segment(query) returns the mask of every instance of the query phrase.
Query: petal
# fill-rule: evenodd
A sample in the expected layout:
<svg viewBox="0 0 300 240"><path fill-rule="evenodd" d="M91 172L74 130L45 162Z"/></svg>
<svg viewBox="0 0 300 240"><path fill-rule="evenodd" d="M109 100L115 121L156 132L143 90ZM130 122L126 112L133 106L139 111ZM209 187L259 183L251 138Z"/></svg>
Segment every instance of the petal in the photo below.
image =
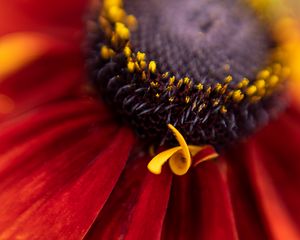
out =
<svg viewBox="0 0 300 240"><path fill-rule="evenodd" d="M109 122L110 117L106 113L104 108L90 101L84 100L71 100L39 108L17 118L0 125L5 130L1 133L0 140L5 146L1 147L0 166L0 199L1 203L0 212L0 239L16 239L20 238L33 239L77 239L82 237L90 227L112 190L126 162L128 154L133 143L132 133L126 129L118 129L116 125Z"/></svg>
<svg viewBox="0 0 300 240"><path fill-rule="evenodd" d="M237 239L237 235L231 202L228 192L228 187L224 172L226 168L219 163L211 161L209 162L205 162L199 165L195 169L191 171L191 175L186 175L182 177L175 178L173 183L170 203L165 222L164 239Z"/></svg>
<svg viewBox="0 0 300 240"><path fill-rule="evenodd" d="M258 239L259 235L260 239L268 239L267 235L259 209L258 204L257 206L256 196L251 185L251 182L248 175L248 170L243 161L244 158L247 158L247 155L244 150L243 146L239 145L234 148L228 149L228 153L225 160L227 164L227 176L229 188L229 193L231 197L232 204L234 217L236 220L236 224L239 238L247 240Z"/></svg>
<svg viewBox="0 0 300 240"><path fill-rule="evenodd" d="M276 121L258 134L249 144L247 151L248 158L246 162L253 187L255 191L267 229L271 237L275 239L300 239L300 233L299 228L300 224L300 209L298 201L300 198L299 188L300 180L299 176L300 170L300 165L299 161L300 157L299 147L300 137L300 113L298 109L291 108Z"/></svg>
<svg viewBox="0 0 300 240"><path fill-rule="evenodd" d="M47 52L51 51L51 46L53 50L54 40L44 35L32 32L24 32L18 33L10 34L0 37L0 66L1 64L0 73L0 82L4 80L6 77L22 68L32 62L39 57L43 55Z"/></svg>
<svg viewBox="0 0 300 240"><path fill-rule="evenodd" d="M169 197L172 175L167 169L160 175L154 175L147 170L147 166L148 158L141 158L133 157L127 165L113 192L105 206L101 212L94 226L86 237L86 239L124 239L133 240L146 239L144 240L160 239L161 231Z"/></svg>
<svg viewBox="0 0 300 240"><path fill-rule="evenodd" d="M41 1L33 0L29 1L23 0L16 0L12 1L7 1L1 4L0 13L0 36L7 33L23 31L36 31L45 33L55 36L59 36L66 39L78 39L78 32L82 30L82 18L87 7L88 0L84 0L72 1L68 0L62 1L55 0L51 1Z"/></svg>
<svg viewBox="0 0 300 240"><path fill-rule="evenodd" d="M181 147L175 147L161 152L154 157L148 164L147 166L148 170L154 174L160 174L162 170L163 165L169 160L172 155L177 154L175 153L182 149Z"/></svg>
<svg viewBox="0 0 300 240"><path fill-rule="evenodd" d="M0 94L11 100L15 108L10 111L0 111L0 119L10 115L15 115L42 104L59 98L78 94L81 90L85 77L83 60L76 50L67 44L44 35L33 33L20 33L4 37L4 45L14 44L9 49L25 49L22 55L14 54L12 58L8 52L0 57L1 61L7 62L11 61L7 70L1 71L3 73L0 84ZM36 50L26 48L24 41L36 46ZM19 70L13 73L11 71Z"/></svg>
<svg viewBox="0 0 300 240"><path fill-rule="evenodd" d="M271 238L274 239L287 239L296 240L300 238L299 223L294 222L289 212L285 205L285 203L281 197L281 191L275 186L274 181L269 174L267 169L262 162L276 160L267 154L260 147L254 143L250 144L250 142L248 148L249 153L248 154L250 163L249 168L255 190L256 190L257 198L261 208L261 213L263 216L264 221Z"/></svg>

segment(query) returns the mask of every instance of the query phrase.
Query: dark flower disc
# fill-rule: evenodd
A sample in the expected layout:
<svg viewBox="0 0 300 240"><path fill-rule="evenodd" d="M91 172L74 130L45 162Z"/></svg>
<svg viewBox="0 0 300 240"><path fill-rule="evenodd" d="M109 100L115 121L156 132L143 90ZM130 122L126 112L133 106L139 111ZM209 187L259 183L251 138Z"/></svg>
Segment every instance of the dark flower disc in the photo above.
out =
<svg viewBox="0 0 300 240"><path fill-rule="evenodd" d="M93 21L93 27L88 29L89 49L87 63L93 84L107 103L121 120L129 123L138 135L157 144L171 143L173 138L167 129L167 124L172 124L180 131L189 144L211 144L217 148L247 135L266 123L284 107L284 80L287 76L288 68L284 66L282 49L272 39L268 30L249 7L237 0L159 0L131 0L124 3L120 1L103 2Z"/></svg>

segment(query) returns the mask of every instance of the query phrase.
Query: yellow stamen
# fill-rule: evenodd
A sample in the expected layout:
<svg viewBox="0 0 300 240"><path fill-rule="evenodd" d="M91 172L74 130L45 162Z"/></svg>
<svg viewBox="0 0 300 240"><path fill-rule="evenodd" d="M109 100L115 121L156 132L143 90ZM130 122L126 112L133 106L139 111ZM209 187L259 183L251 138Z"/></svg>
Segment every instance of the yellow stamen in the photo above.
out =
<svg viewBox="0 0 300 240"><path fill-rule="evenodd" d="M156 62L154 61L150 61L149 66L148 65L149 70L151 73L155 73L156 71Z"/></svg>
<svg viewBox="0 0 300 240"><path fill-rule="evenodd" d="M241 94L243 93L239 90L236 90L234 91L232 96L234 101L239 102L244 98L244 94Z"/></svg>
<svg viewBox="0 0 300 240"><path fill-rule="evenodd" d="M169 78L169 85L173 85L175 81L175 76L173 76Z"/></svg>
<svg viewBox="0 0 300 240"><path fill-rule="evenodd" d="M126 46L123 51L126 57L130 57L132 52L130 48L127 46Z"/></svg>
<svg viewBox="0 0 300 240"><path fill-rule="evenodd" d="M123 23L117 22L115 26L115 30L117 35L123 40L128 40L130 36L130 32L129 30Z"/></svg>
<svg viewBox="0 0 300 240"><path fill-rule="evenodd" d="M128 62L127 67L128 71L132 73L133 71L134 73L135 67L135 63L133 62Z"/></svg>
<svg viewBox="0 0 300 240"><path fill-rule="evenodd" d="M270 71L268 70L264 70L260 71L257 75L257 79L265 79L269 77L270 75Z"/></svg>
<svg viewBox="0 0 300 240"><path fill-rule="evenodd" d="M128 15L126 18L126 22L128 26L130 29L130 30L134 30L133 31L137 29L138 23L136 18L134 18L136 17L132 15Z"/></svg>
<svg viewBox="0 0 300 240"><path fill-rule="evenodd" d="M115 22L120 22L124 19L126 15L125 11L121 8L117 6L113 6L108 9L108 17L110 21Z"/></svg>
<svg viewBox="0 0 300 240"><path fill-rule="evenodd" d="M203 84L199 83L200 84L196 84L198 85L196 86L198 91L204 90L202 89L204 88Z"/></svg>
<svg viewBox="0 0 300 240"><path fill-rule="evenodd" d="M120 9L123 5L123 1L121 0L105 0L103 1L104 9L108 10L110 8L114 6L120 7Z"/></svg>
<svg viewBox="0 0 300 240"><path fill-rule="evenodd" d="M233 79L231 75L229 75L224 79L225 83L230 83Z"/></svg>
<svg viewBox="0 0 300 240"><path fill-rule="evenodd" d="M100 52L102 58L104 59L108 59L114 56L115 54L115 52L113 50L106 46L102 46Z"/></svg>
<svg viewBox="0 0 300 240"><path fill-rule="evenodd" d="M220 110L222 114L223 113L227 113L228 110L227 109L225 106L222 106Z"/></svg>
<svg viewBox="0 0 300 240"><path fill-rule="evenodd" d="M246 91L246 94L250 96L254 94L257 90L257 87L253 85L251 86L249 86Z"/></svg>
<svg viewBox="0 0 300 240"><path fill-rule="evenodd" d="M140 61L144 61L146 56L145 53L143 53L139 51L137 53L137 60Z"/></svg>

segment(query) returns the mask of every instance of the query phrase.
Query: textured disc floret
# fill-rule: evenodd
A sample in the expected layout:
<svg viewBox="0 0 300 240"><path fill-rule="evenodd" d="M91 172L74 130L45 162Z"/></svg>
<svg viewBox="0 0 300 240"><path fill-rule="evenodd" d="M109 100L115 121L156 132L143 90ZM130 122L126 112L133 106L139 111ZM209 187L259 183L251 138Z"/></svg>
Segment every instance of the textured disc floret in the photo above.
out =
<svg viewBox="0 0 300 240"><path fill-rule="evenodd" d="M266 28L252 11L238 0L168 0L164 1L152 0L131 0L124 3L120 0L103 1L93 21L93 27L89 29L88 38L89 49L87 63L93 84L115 113L123 120L129 123L140 137L150 139L158 144L171 141L172 137L166 125L171 124L176 127L190 144L209 144L218 147L249 134L274 116L284 106L284 81L287 77L289 70L284 64L284 51L275 44Z"/></svg>

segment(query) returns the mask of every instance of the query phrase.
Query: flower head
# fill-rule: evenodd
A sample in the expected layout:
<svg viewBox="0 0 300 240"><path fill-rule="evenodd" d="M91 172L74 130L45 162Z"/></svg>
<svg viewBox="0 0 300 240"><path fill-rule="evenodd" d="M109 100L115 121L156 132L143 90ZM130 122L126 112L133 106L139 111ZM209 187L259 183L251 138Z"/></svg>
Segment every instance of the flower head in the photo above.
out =
<svg viewBox="0 0 300 240"><path fill-rule="evenodd" d="M259 13L263 20L259 20L249 7L234 0L218 1L161 1L126 1L116 0L88 3L84 1L18 1L3 3L0 10L0 108L0 239L225 239L299 239L299 169L300 114L298 105L290 103L285 112L281 113L287 102L286 96L291 94L286 85L287 66L297 65L292 59L291 46L297 46L297 34L277 37L287 23L278 15L276 20ZM270 121L270 124L245 141L239 140ZM262 9L276 9L259 1L250 1ZM266 33L268 28L275 31L274 37ZM162 164L169 161L170 168ZM81 22L86 19L86 28ZM276 115L278 119L269 120Z"/></svg>

